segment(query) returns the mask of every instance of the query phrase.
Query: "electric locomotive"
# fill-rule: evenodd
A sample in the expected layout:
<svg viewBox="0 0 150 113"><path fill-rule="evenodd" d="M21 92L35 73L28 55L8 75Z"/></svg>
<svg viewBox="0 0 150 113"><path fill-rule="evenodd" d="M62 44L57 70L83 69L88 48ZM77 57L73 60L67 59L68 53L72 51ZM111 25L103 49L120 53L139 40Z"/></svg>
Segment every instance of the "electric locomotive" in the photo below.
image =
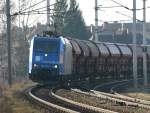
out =
<svg viewBox="0 0 150 113"><path fill-rule="evenodd" d="M71 75L71 54L69 50L72 49L70 44L69 41L66 40L60 36L60 37L51 36L47 37L39 36L34 36L31 41L30 47L29 64L29 78L34 81L37 82L45 83L48 82L56 82L60 80L61 80L62 76L65 75ZM66 59L67 59L68 63L67 64L63 61ZM67 49L66 47L67 45Z"/></svg>

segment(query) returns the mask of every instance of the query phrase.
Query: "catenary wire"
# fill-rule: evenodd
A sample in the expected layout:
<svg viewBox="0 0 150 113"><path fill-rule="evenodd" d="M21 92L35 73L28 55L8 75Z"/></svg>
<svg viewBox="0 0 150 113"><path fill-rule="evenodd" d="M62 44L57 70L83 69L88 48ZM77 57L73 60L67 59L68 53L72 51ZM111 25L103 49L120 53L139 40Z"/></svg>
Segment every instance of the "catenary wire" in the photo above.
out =
<svg viewBox="0 0 150 113"><path fill-rule="evenodd" d="M47 6L43 6L45 7L42 7L35 9L32 10L27 12L22 12L24 11L17 12L11 15L11 16L15 16L21 14L21 13L25 13L37 11L38 13L38 10L46 8ZM62 2L58 2L50 5L49 6L51 6L55 5ZM51 9L49 10L53 10L55 9ZM45 11L47 11L46 9Z"/></svg>

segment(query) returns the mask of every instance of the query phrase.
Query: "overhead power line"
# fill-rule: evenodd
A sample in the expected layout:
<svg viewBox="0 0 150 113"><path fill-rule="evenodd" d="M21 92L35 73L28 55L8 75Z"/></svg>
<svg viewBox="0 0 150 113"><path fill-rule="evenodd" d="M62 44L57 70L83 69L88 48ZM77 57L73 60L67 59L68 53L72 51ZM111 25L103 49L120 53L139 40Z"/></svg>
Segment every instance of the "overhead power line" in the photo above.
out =
<svg viewBox="0 0 150 113"><path fill-rule="evenodd" d="M42 16L38 16L34 21L33 19L33 23L32 21L28 26L30 26L34 24L36 21L37 23L37 20Z"/></svg>
<svg viewBox="0 0 150 113"><path fill-rule="evenodd" d="M115 3L121 7L122 7L128 10L132 11L134 10L120 3L115 1L116 0L110 0ZM138 10L143 10L143 8L137 8L139 9L135 9ZM112 8L116 8L114 7L112 7ZM149 8L150 8L150 7L146 7ZM110 8L111 8L111 7L110 7Z"/></svg>
<svg viewBox="0 0 150 113"><path fill-rule="evenodd" d="M22 12L27 10L40 4L46 1L47 0L43 0L41 1L36 3L30 6L29 7L19 11L19 12L16 13Z"/></svg>
<svg viewBox="0 0 150 113"><path fill-rule="evenodd" d="M34 13L30 13L30 15L37 15L48 14L45 12L46 13L43 12L32 12ZM54 13L48 13L51 14L53 16L57 17L61 17L62 19L63 15L54 15ZM18 14L21 15L28 15L28 13L21 13L23 14Z"/></svg>
<svg viewBox="0 0 150 113"><path fill-rule="evenodd" d="M47 11L47 9L43 10L40 9L45 9L43 7L41 8L34 9L26 12L15 13L14 15L17 15L25 13L29 13L29 14L33 12L38 12L36 13L41 12ZM53 9L48 9L51 10L55 10Z"/></svg>
<svg viewBox="0 0 150 113"><path fill-rule="evenodd" d="M39 11L42 9L44 9L48 6L46 6L38 8L25 12L27 11L23 11L23 10L15 13L10 16L23 15L25 13L37 12L38 14L42 12L43 11L48 11L46 10ZM59 2L49 5L50 6L52 6L63 2ZM51 9L49 10L53 10L55 9ZM31 7L32 7L32 6L31 5ZM30 10L30 7L29 8ZM27 9L27 8L26 7L26 9Z"/></svg>
<svg viewBox="0 0 150 113"><path fill-rule="evenodd" d="M115 13L125 16L132 19L134 18L130 16L122 13L118 11L115 11ZM137 19L136 18L137 21L142 22L144 21Z"/></svg>
<svg viewBox="0 0 150 113"><path fill-rule="evenodd" d="M121 3L114 1L116 0L110 0L113 2L122 7L123 7L128 10L133 10L131 9L130 8L126 6L121 4Z"/></svg>
<svg viewBox="0 0 150 113"><path fill-rule="evenodd" d="M123 7L121 6L106 6L102 7L104 6L100 6L97 8L114 8Z"/></svg>
<svg viewBox="0 0 150 113"><path fill-rule="evenodd" d="M47 14L46 11L48 10L38 11L39 10L36 11L24 12L17 14L15 14L15 16L20 15L35 15L38 14L36 15L41 14ZM59 11L55 11L55 10L51 13L48 14L54 14L55 12L58 13L66 13L62 11L63 12Z"/></svg>
<svg viewBox="0 0 150 113"><path fill-rule="evenodd" d="M111 23L118 22L123 22L132 21L130 20L121 20L109 21L98 20L98 21L103 22L113 22Z"/></svg>

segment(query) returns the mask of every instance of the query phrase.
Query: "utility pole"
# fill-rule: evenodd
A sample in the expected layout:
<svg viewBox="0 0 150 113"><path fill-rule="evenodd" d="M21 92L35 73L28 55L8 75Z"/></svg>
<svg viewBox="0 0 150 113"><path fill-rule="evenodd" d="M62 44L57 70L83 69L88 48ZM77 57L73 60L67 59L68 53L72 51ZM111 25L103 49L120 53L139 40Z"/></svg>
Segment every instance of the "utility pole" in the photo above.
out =
<svg viewBox="0 0 150 113"><path fill-rule="evenodd" d="M47 29L49 32L50 28L50 0L47 0Z"/></svg>
<svg viewBox="0 0 150 113"><path fill-rule="evenodd" d="M10 8L10 0L6 0L6 9L7 23L7 42L8 56L8 83L11 88L12 82L11 68L11 21Z"/></svg>
<svg viewBox="0 0 150 113"><path fill-rule="evenodd" d="M99 41L98 38L98 4L97 0L95 0L95 42Z"/></svg>
<svg viewBox="0 0 150 113"><path fill-rule="evenodd" d="M147 57L145 47L146 49L145 45L146 47L146 40L145 36L146 32L146 0L143 0L143 47L144 45L143 54L143 69L144 81L144 85L147 86Z"/></svg>
<svg viewBox="0 0 150 113"><path fill-rule="evenodd" d="M19 10L20 13L20 0L18 0ZM19 29L20 27L20 14L18 18L19 18Z"/></svg>
<svg viewBox="0 0 150 113"><path fill-rule="evenodd" d="M136 45L137 47L136 42L137 44L136 35L136 0L133 0L133 72L134 82L134 86L137 90L138 85L137 76L137 48Z"/></svg>

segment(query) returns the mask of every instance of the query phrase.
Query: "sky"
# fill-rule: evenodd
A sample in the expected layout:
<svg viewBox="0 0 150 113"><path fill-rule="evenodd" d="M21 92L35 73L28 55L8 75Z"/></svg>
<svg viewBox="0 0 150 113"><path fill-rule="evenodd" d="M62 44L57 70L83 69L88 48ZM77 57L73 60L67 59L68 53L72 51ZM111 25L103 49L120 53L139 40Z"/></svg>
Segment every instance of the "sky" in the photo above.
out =
<svg viewBox="0 0 150 113"><path fill-rule="evenodd" d="M119 7L115 8L100 8L98 15L99 19L99 25L106 21L111 22L111 21L128 22L132 22L132 11L130 10L128 10L122 7ZM77 0L77 3L79 3L79 7L82 12L83 16L84 19L86 24L89 25L94 24L95 16L94 8L95 6L95 0ZM42 23L46 22L46 15L40 15L42 16L36 15L32 16L30 16L29 19L28 25L36 24L36 22L42 22ZM113 0L98 0L98 5L101 7L118 6L120 6L119 5L113 2ZM115 1L131 9L132 9L132 4L133 0L114 0ZM147 3L147 7L149 7L149 8L146 9L147 13L147 19L146 17L147 22L150 22L150 4L150 0L147 0L146 3ZM137 19L141 20L142 22L143 15L142 10L138 10L137 13ZM137 4L137 9L141 9L143 6L143 0L136 0ZM28 0L29 4L28 2L29 5L31 1L31 5L40 1L42 0ZM39 8L46 5L46 2L45 2L35 7L38 8ZM50 0L52 4L53 4L55 0ZM19 4L16 1L17 0L11 0L16 2L14 3ZM25 17L21 16L21 18L26 18L27 16Z"/></svg>
<svg viewBox="0 0 150 113"><path fill-rule="evenodd" d="M122 7L118 8L102 8L100 9L98 14L99 18L99 24L102 24L102 22L107 21L114 21L125 20L130 20L128 21L132 22L132 11L130 11ZM85 20L88 25L93 24L94 24L94 20L95 16L93 15L95 15L94 10L95 0L77 0L80 6L80 8L83 12L83 15ZM98 5L100 5L102 7L114 6L118 6L118 5L110 0L98 0ZM133 0L114 0L117 2L132 9L133 6L132 5ZM142 20L143 18L143 12L144 11L140 10L138 11L137 12L137 19ZM143 1L141 0L136 0L137 4L137 9L139 9L143 7ZM148 23L150 20L150 8L149 8L146 9L147 15L147 19L146 19ZM148 8L149 7L150 7L150 0L147 0L146 4ZM127 16L131 16L129 17L131 18L127 17ZM126 16L124 15L128 15ZM120 21L122 22L124 21Z"/></svg>

